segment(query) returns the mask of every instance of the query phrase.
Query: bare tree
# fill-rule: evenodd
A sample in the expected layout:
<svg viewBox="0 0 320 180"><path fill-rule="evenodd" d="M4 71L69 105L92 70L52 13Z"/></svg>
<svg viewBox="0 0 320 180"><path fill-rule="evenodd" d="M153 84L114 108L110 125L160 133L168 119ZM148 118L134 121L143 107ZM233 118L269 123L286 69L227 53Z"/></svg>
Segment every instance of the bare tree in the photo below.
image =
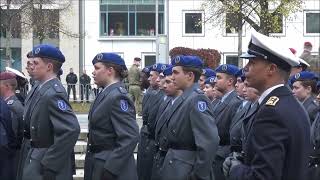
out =
<svg viewBox="0 0 320 180"><path fill-rule="evenodd" d="M242 52L242 31L244 23L248 23L252 28L261 33L267 35L271 33L277 32L281 32L283 24L282 23L282 18L287 18L291 14L300 10L302 5L302 0L204 0L206 1L202 4L203 8L207 10L207 17L205 21L214 24L212 25L223 24L225 28L236 28L234 29L238 34L238 54L240 55Z"/></svg>
<svg viewBox="0 0 320 180"><path fill-rule="evenodd" d="M67 12L71 11L72 6L72 0L0 0L0 33L5 37L6 41L6 52L7 66L11 66L12 55L10 50L12 38L22 38L26 36L32 31L33 37L35 39L39 39L39 43L42 43L46 39L58 39L60 33L72 38L79 38L82 36L78 33L75 33L69 30L62 19L59 18L59 14L62 12Z"/></svg>

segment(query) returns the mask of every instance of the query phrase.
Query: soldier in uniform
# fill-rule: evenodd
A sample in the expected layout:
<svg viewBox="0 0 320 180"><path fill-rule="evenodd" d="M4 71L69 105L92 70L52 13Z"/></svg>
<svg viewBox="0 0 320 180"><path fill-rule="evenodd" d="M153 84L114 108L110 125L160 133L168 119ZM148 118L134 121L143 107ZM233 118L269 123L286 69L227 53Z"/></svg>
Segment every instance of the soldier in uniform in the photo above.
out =
<svg viewBox="0 0 320 180"><path fill-rule="evenodd" d="M66 77L67 87L68 101L70 96L70 92L72 89L73 95L73 100L76 101L76 89L75 87L77 86L75 86L78 81L77 75L73 72L73 68L70 68L70 72L69 73Z"/></svg>
<svg viewBox="0 0 320 180"><path fill-rule="evenodd" d="M129 90L129 94L131 98L134 102L136 109L137 113L140 114L141 114L142 108L141 110L142 93L140 85L141 85L140 78L140 68L139 70L141 59L137 57L134 59L133 65L130 68L128 72Z"/></svg>
<svg viewBox="0 0 320 180"><path fill-rule="evenodd" d="M310 64L305 61L305 60L300 57L297 57L297 58L299 61L299 65L295 66L291 68L290 76L292 76L300 72L305 71L306 71L307 68L310 67ZM293 48L289 48L292 53L296 56L296 50Z"/></svg>
<svg viewBox="0 0 320 180"><path fill-rule="evenodd" d="M319 110L317 117L313 122L311 128L311 140L313 147L311 154L309 157L308 176L306 179L311 180L319 180L320 178L320 112Z"/></svg>
<svg viewBox="0 0 320 180"><path fill-rule="evenodd" d="M85 93L86 102L89 102L89 92L91 89L91 84L90 86L91 80L91 78L87 75L85 70L83 70L83 73L80 77L80 90L81 102L83 102L84 96Z"/></svg>
<svg viewBox="0 0 320 180"><path fill-rule="evenodd" d="M233 65L228 64L224 64L216 68L216 74L215 85L218 91L220 91L223 95L220 102L216 104L213 110L214 116L215 116L219 134L220 139L219 146L215 159L214 166L215 175L217 179L221 180L225 179L224 175L222 171L222 165L225 159L230 153L230 135L229 133L232 120L233 119L242 100L237 94L235 90L236 78L236 74L239 70L239 68Z"/></svg>
<svg viewBox="0 0 320 180"><path fill-rule="evenodd" d="M14 158L14 174L16 174L18 162L19 154L19 150L21 147L22 140L23 136L23 114L24 108L22 104L15 95L15 89L17 85L16 77L15 74L8 72L4 72L0 73L0 97L4 99L7 104L8 105L11 112L12 120L12 127L15 137L15 143L16 141L15 148L16 152Z"/></svg>
<svg viewBox="0 0 320 180"><path fill-rule="evenodd" d="M168 121L166 133L166 146L162 147L160 143L160 146L162 150L167 152L160 172L163 180L196 180L201 179L206 180L210 180L214 179L212 165L215 153L217 149L219 140L217 128L215 124L215 120L211 111L211 106L210 101L199 88L198 81L202 71L203 62L198 56L178 56L172 59L173 70L172 71L172 80L177 89L184 91L174 102L168 113L163 121Z"/></svg>
<svg viewBox="0 0 320 180"><path fill-rule="evenodd" d="M199 82L200 89L203 90L205 86L205 81L207 78L215 76L217 74L214 72L215 71L209 68L203 68L202 73L200 77L198 82Z"/></svg>
<svg viewBox="0 0 320 180"><path fill-rule="evenodd" d="M95 84L103 89L96 98L90 109L89 116L89 128L87 152L85 162L85 171L84 180L137 180L137 172L133 152L137 144L139 137L139 129L135 118L136 116L134 105L128 96L124 84L120 81L127 76L127 69L124 61L119 55L112 53L100 53L95 56L92 62L94 66L93 77Z"/></svg>
<svg viewBox="0 0 320 180"><path fill-rule="evenodd" d="M312 124L315 119L319 109L319 104L317 101L315 96L317 92L316 83L318 78L314 73L306 71L304 71L294 75L292 80L293 86L293 87L292 91L294 96L300 101L307 112L309 116L310 120L310 124Z"/></svg>
<svg viewBox="0 0 320 180"><path fill-rule="evenodd" d="M137 159L137 167L139 180L150 180L152 172L152 168L154 155L156 151L155 140L155 132L156 118L158 110L164 96L164 91L159 89L159 81L157 81L160 74L166 68L165 64L158 63L153 65L150 69L150 74L149 79L150 86L147 92L144 96L142 103L142 114L143 126L140 131L140 139L138 148Z"/></svg>
<svg viewBox="0 0 320 180"><path fill-rule="evenodd" d="M80 132L80 128L77 119L68 102L67 94L60 81L56 77L58 72L65 60L64 56L59 49L51 45L42 45L42 44L33 48L33 60L34 64L32 70L35 80L39 81L26 103L24 114L24 118L30 127L28 132L30 136L30 142L31 146L24 164L22 179L25 180L40 180L44 179L49 180L71 180L73 173L73 149Z"/></svg>
<svg viewBox="0 0 320 180"><path fill-rule="evenodd" d="M0 175L1 179L6 180L14 180L15 178L14 166L15 148L11 145L15 145L16 141L12 127L11 113L9 108L5 101L1 98L0 99L0 163Z"/></svg>
<svg viewBox="0 0 320 180"><path fill-rule="evenodd" d="M230 169L224 169L230 180L268 179L277 180L300 180L306 178L306 174L308 161L308 157L310 150L310 126L309 119L303 108L292 94L288 88L284 86L288 79L291 67L299 64L299 62L287 48L285 48L281 40L265 36L253 31L247 53L241 56L243 58L248 58L249 62L245 67L245 75L249 87L253 87L257 89L261 95L258 101L258 106L252 116L247 115L243 122L247 129L247 133L243 145L244 157L242 162L236 158L227 158L224 166Z"/></svg>
<svg viewBox="0 0 320 180"><path fill-rule="evenodd" d="M23 169L25 161L27 157L29 151L31 147L30 142L30 118L24 118L23 116L23 138L20 152L19 157L19 159L17 171L17 180L21 180L22 178ZM30 83L32 87L28 94L27 95L25 101L25 107L30 105L32 97L34 94L35 90L39 84L38 81L33 78L33 67L34 63L33 62L33 58L32 51L30 51L27 55L28 60L27 61L27 71L30 77Z"/></svg>
<svg viewBox="0 0 320 180"><path fill-rule="evenodd" d="M163 147L167 146L166 142L167 124L169 119L166 118L166 116L170 110L173 106L172 106L175 101L182 93L182 91L177 89L172 80L172 70L173 66L169 65L163 72L164 77L164 83L163 88L165 92L166 95L165 95L161 104L158 111L157 116L155 133L156 151L154 158L153 165L151 180L157 180L161 179L161 168L167 151L163 151L161 147L159 146Z"/></svg>

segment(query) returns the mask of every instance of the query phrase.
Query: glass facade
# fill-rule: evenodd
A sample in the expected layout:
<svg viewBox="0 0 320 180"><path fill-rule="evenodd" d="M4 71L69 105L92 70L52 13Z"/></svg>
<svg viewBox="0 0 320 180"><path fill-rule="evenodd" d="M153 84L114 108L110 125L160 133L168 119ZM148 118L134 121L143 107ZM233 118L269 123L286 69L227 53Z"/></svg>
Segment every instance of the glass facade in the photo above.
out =
<svg viewBox="0 0 320 180"><path fill-rule="evenodd" d="M100 0L100 36L155 36L156 32L155 30L156 26L156 0ZM158 15L158 30L159 34L164 34L164 0L159 0Z"/></svg>

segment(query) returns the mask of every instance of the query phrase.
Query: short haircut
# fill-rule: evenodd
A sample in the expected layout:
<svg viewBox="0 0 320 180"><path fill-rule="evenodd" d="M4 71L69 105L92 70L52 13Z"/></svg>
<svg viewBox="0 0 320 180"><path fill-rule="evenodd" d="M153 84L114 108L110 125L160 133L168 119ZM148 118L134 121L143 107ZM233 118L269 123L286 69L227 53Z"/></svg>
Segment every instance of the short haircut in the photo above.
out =
<svg viewBox="0 0 320 180"><path fill-rule="evenodd" d="M182 66L182 70L186 73L188 72L192 72L194 75L194 83L198 82L198 80L199 80L202 73L202 70L198 68L190 67L186 67Z"/></svg>
<svg viewBox="0 0 320 180"><path fill-rule="evenodd" d="M58 73L62 66L62 63L55 60L54 60L47 58L41 58L44 62L48 64L49 63L51 63L53 66L53 71L55 74L59 74Z"/></svg>

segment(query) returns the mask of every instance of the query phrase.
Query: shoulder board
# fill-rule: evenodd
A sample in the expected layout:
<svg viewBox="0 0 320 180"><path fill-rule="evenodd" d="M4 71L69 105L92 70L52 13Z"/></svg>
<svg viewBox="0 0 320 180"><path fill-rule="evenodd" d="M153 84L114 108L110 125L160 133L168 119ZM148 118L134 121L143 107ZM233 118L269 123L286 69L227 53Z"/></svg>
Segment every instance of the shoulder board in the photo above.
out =
<svg viewBox="0 0 320 180"><path fill-rule="evenodd" d="M126 89L122 87L118 87L119 91L124 94L128 93L127 92L127 90Z"/></svg>
<svg viewBox="0 0 320 180"><path fill-rule="evenodd" d="M197 88L196 90L195 88L195 92L197 92L199 94L204 94L204 93L201 89Z"/></svg>
<svg viewBox="0 0 320 180"><path fill-rule="evenodd" d="M278 103L279 99L279 98L275 96L271 96L267 102L266 101L266 105L270 106L274 106Z"/></svg>
<svg viewBox="0 0 320 180"><path fill-rule="evenodd" d="M14 102L14 100L9 100L7 103L7 105L12 105Z"/></svg>
<svg viewBox="0 0 320 180"><path fill-rule="evenodd" d="M60 86L60 85L55 83L53 86L56 92L64 92L64 88Z"/></svg>

